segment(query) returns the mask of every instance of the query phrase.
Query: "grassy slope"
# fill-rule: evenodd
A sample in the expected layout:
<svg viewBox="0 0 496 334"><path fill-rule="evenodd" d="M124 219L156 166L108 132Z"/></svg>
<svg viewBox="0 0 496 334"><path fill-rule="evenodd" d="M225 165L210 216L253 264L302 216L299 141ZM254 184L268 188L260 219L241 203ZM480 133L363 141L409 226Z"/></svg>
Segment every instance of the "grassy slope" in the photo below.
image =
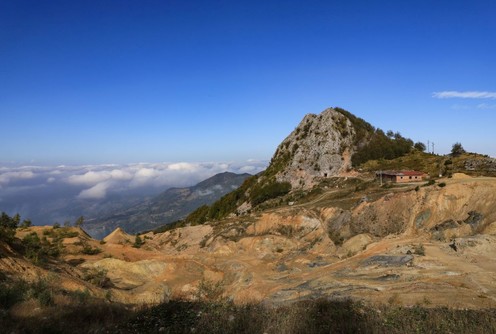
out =
<svg viewBox="0 0 496 334"><path fill-rule="evenodd" d="M469 161L486 161L487 157L479 154L471 153L463 154L457 157L430 154L413 150L410 154L391 160L370 160L358 167L366 172L374 172L380 170L416 170L426 172L432 177L437 177L441 173L449 176L450 174L459 172L473 175L496 176L495 172L482 168L473 171L465 169L465 162Z"/></svg>

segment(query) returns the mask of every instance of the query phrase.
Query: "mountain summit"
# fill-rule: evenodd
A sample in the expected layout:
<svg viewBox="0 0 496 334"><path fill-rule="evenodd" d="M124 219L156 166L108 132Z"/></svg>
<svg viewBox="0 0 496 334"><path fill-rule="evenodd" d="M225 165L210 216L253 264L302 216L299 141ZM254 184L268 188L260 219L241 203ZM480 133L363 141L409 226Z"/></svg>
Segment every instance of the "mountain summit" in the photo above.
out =
<svg viewBox="0 0 496 334"><path fill-rule="evenodd" d="M309 188L313 185L316 178L322 177L341 176L352 168L352 156L367 140L373 136L375 130L373 126L363 120L340 108L328 108L318 115L314 114L307 114L295 129L278 147L265 174L268 177L275 177L278 182L289 182L293 188Z"/></svg>
<svg viewBox="0 0 496 334"><path fill-rule="evenodd" d="M397 132L388 131L387 134L362 119L339 107L325 109L320 115L312 114L307 114L295 129L277 148L268 168L263 172L248 179L237 189L231 193L227 194L208 208L202 207L185 218L186 223L194 225L208 221L221 219L231 214L242 215L261 205L267 208L266 202L270 206L282 202L285 195L287 200L293 201L295 197L290 197L301 190L301 194L311 189L327 178L343 176L352 176L357 173L351 168L373 159L393 159L409 153L413 148L414 144L412 140L403 137Z"/></svg>

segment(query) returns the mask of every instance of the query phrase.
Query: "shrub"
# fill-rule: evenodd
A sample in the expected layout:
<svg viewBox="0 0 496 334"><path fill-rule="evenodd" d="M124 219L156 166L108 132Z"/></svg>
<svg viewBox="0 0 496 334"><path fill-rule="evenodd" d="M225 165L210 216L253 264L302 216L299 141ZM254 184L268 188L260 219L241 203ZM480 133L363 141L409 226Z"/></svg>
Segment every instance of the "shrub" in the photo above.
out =
<svg viewBox="0 0 496 334"><path fill-rule="evenodd" d="M189 223L194 226L203 224L207 221L207 217L210 209L208 205L203 205L198 208L189 214L187 218L188 223Z"/></svg>
<svg viewBox="0 0 496 334"><path fill-rule="evenodd" d="M54 304L53 292L51 286L49 285L47 280L43 279L39 279L39 280L32 284L31 287L30 291L32 296L33 297L39 301L40 305L45 306L49 306Z"/></svg>
<svg viewBox="0 0 496 334"><path fill-rule="evenodd" d="M32 225L32 224L31 220L27 219L25 219L19 226L19 227L24 229L27 228L31 227Z"/></svg>
<svg viewBox="0 0 496 334"><path fill-rule="evenodd" d="M425 248L423 244L418 244L418 245L414 247L414 254L422 256L425 256Z"/></svg>
<svg viewBox="0 0 496 334"><path fill-rule="evenodd" d="M263 186L257 186L252 189L250 196L251 203L255 206L264 202L270 199L285 195L291 190L291 184L288 182L273 182Z"/></svg>
<svg viewBox="0 0 496 334"><path fill-rule="evenodd" d="M198 300L210 301L208 302L220 301L223 299L224 287L224 282L221 281L215 282L202 278L198 286L197 295Z"/></svg>
<svg viewBox="0 0 496 334"><path fill-rule="evenodd" d="M75 291L70 292L69 296L70 295L78 304L86 304L90 297L90 292L86 287L83 291L79 289Z"/></svg>
<svg viewBox="0 0 496 334"><path fill-rule="evenodd" d="M442 182L437 185L440 187L445 187L446 185L446 183L444 182Z"/></svg>
<svg viewBox="0 0 496 334"><path fill-rule="evenodd" d="M0 307L4 309L8 309L15 304L24 300L26 295L27 287L27 283L23 281L17 281L10 284L3 282L0 283Z"/></svg>
<svg viewBox="0 0 496 334"><path fill-rule="evenodd" d="M135 241L132 247L136 248L140 248L144 243L144 242L139 235L140 234L136 234L135 239Z"/></svg>
<svg viewBox="0 0 496 334"><path fill-rule="evenodd" d="M57 227L54 225L52 229L47 229L43 230L43 235L45 235L54 239L54 241L58 241L67 238L71 238L79 236L79 232L77 231L71 231L71 228L66 226L62 227L59 226Z"/></svg>
<svg viewBox="0 0 496 334"><path fill-rule="evenodd" d="M107 276L107 270L99 268L90 268L84 273L83 278L84 280L89 282L99 287L104 288L108 288L112 287L112 284L110 280Z"/></svg>
<svg viewBox="0 0 496 334"><path fill-rule="evenodd" d="M426 145L424 143L420 142L416 142L414 145L414 148L419 151L424 152L426 149Z"/></svg>
<svg viewBox="0 0 496 334"><path fill-rule="evenodd" d="M82 253L88 255L95 255L101 253L102 250L100 248L94 247L94 248L89 245L85 244L83 247Z"/></svg>
<svg viewBox="0 0 496 334"><path fill-rule="evenodd" d="M453 157L460 156L462 154L466 153L466 152L461 143L457 142L458 143L453 144L451 152L451 154Z"/></svg>
<svg viewBox="0 0 496 334"><path fill-rule="evenodd" d="M12 242L14 240L15 234L16 229L20 221L20 217L17 213L14 217L11 217L4 212L2 212L0 218L0 240L2 240L8 243Z"/></svg>
<svg viewBox="0 0 496 334"><path fill-rule="evenodd" d="M432 179L430 180L426 183L422 186L424 187L434 185L436 183L434 179L433 181Z"/></svg>
<svg viewBox="0 0 496 334"><path fill-rule="evenodd" d="M412 149L413 145L413 141L400 135L398 132L391 137L388 137L381 129L377 129L371 136L369 141L365 144L359 147L355 154L352 157L352 161L355 166L362 164L369 160L376 160L380 159L391 160L408 154Z"/></svg>

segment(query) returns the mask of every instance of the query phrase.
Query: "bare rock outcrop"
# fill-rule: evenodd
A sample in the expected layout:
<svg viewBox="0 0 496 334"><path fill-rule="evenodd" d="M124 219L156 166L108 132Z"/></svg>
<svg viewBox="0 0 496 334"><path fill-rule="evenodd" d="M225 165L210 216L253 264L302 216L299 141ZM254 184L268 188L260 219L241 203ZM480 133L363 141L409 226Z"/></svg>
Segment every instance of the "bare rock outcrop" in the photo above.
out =
<svg viewBox="0 0 496 334"><path fill-rule="evenodd" d="M315 177L324 177L337 176L351 168L351 157L354 151L355 129L349 118L342 113L330 107L318 115L314 114L307 114L293 132L280 144L275 153L268 171L268 175L274 174L278 182L290 182L293 188L310 188L314 183Z"/></svg>

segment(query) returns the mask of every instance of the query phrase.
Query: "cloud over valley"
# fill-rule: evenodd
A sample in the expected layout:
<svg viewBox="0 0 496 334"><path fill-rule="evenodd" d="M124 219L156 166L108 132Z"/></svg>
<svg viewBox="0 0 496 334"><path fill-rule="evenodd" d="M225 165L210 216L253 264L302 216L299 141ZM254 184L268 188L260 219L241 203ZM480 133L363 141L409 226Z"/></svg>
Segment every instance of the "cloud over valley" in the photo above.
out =
<svg viewBox="0 0 496 334"><path fill-rule="evenodd" d="M5 211L11 214L17 212L23 216L33 218L40 216L43 220L56 219L53 213L58 212L60 220L67 216L74 216L88 214L91 206L99 206L112 201L122 203L140 199L149 196L153 196L171 187L185 187L193 185L218 173L227 171L237 173L246 173L255 174L263 170L267 165L267 161L248 161L239 163L209 162L191 163L187 162L169 163L137 163L121 165L110 165L58 166L51 167L41 166L0 167L0 211ZM53 223L45 221L41 223Z"/></svg>

